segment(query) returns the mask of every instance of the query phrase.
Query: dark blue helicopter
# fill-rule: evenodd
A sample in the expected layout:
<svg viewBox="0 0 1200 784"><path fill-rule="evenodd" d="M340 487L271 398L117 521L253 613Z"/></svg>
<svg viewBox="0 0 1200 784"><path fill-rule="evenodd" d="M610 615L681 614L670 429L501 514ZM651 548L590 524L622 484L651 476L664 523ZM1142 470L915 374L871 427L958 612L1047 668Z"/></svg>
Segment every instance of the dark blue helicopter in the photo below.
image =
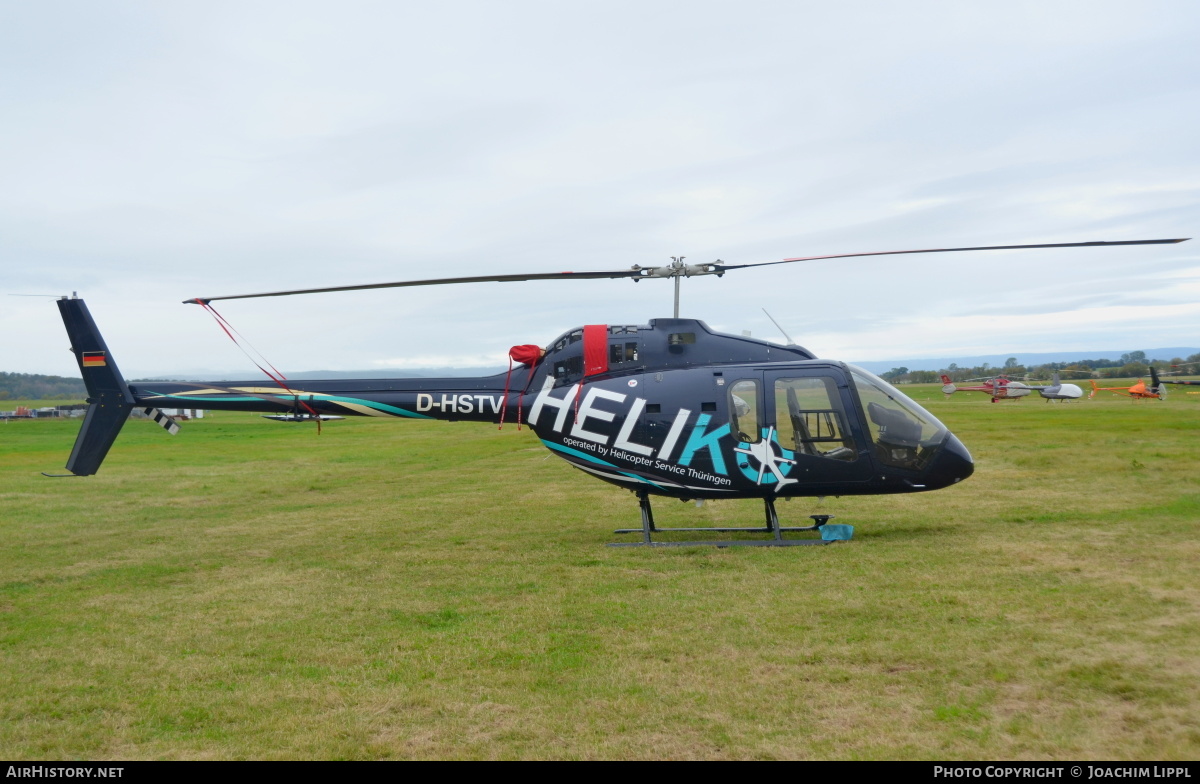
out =
<svg viewBox="0 0 1200 784"><path fill-rule="evenodd" d="M656 542L652 534L660 530L754 531L772 534L772 538L706 544L799 545L824 540L782 538L784 532L818 530L830 516L814 515L813 526L781 527L775 508L776 498L904 493L941 489L967 479L975 469L969 451L940 421L895 388L859 367L816 357L804 348L714 332L700 320L678 318L680 278L820 258L979 250L1174 243L1175 239L944 249L847 254L741 265L686 265L680 257L663 267L600 272L570 272L438 279L191 299L206 308L215 300L390 287L545 279L674 278L676 317L655 319L644 325L590 325L567 332L546 347L514 347L519 365L510 373L474 378L309 381L297 386L278 376L273 387L257 381L125 383L83 300L65 297L57 301L89 393L87 414L66 467L74 475L94 475L131 412L139 407L173 432L179 426L158 409L189 408L259 412L305 419L345 415L528 424L546 447L582 471L637 494L643 526L618 533L642 533L642 544L696 545L700 542ZM651 495L688 500L758 498L764 502L765 526L739 528L657 529L653 521Z"/></svg>

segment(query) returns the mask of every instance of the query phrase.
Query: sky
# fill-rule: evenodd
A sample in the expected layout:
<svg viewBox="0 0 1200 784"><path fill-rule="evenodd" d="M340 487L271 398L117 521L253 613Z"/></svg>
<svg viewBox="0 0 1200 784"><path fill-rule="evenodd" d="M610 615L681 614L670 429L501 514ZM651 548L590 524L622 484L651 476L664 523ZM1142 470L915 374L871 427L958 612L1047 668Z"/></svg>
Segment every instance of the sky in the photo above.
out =
<svg viewBox="0 0 1200 784"><path fill-rule="evenodd" d="M905 2L454 2L0 2L0 371L78 375L52 298L76 292L85 299L126 377L213 371L250 379L258 372L191 297L453 276L615 269L686 261L743 264L809 255L959 246L1200 236L1200 6L1192 2ZM719 330L783 341L763 309L817 356L849 360L1200 345L1200 241L1180 245L948 254L803 262L685 280L681 312ZM639 324L672 314L671 282L615 280L464 284L215 303L223 316L282 371L502 365L512 344L545 344L582 323Z"/></svg>

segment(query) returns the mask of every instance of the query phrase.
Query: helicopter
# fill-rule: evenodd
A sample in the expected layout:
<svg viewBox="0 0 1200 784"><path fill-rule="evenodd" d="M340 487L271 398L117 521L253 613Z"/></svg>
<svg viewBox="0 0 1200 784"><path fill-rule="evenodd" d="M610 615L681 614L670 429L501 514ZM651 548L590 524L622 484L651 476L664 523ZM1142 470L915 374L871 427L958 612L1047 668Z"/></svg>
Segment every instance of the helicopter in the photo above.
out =
<svg viewBox="0 0 1200 784"><path fill-rule="evenodd" d="M1159 378L1155 369L1150 367L1151 383L1148 387L1144 380L1139 379L1135 384L1125 387L1099 387L1095 381L1091 381L1092 390L1089 394L1089 399L1094 398L1099 391L1109 391L1116 395L1126 396L1136 400L1149 399L1157 399L1165 402L1167 395L1167 390Z"/></svg>
<svg viewBox="0 0 1200 784"><path fill-rule="evenodd" d="M125 382L84 301L74 295L56 300L88 391L88 409L66 467L71 477L95 474L133 408L141 408L167 430L179 428L160 408L195 407L316 419L327 415L526 424L551 452L587 474L635 493L642 524L616 533L641 533L641 541L612 543L616 546L787 546L828 543L839 537L783 538L785 532L822 530L831 515L812 515L813 525L783 527L774 506L776 499L925 492L952 486L970 477L975 467L967 447L929 412L889 384L855 365L818 357L803 347L715 332L701 320L679 317L680 280L699 275L723 275L731 270L822 259L918 253L1178 243L1181 239L948 248L813 256L750 264L688 264L676 256L669 265L606 271L473 276L185 299L207 310L233 335L212 305L214 301L394 287L535 280L672 279L675 285L675 315L638 324L593 324L569 330L545 346L513 346L509 372L479 377L305 381L299 386L261 367L272 381L179 382ZM650 497L694 500L754 498L764 503L764 526L718 528L657 528ZM695 542L654 540L660 531L756 532L770 534L768 539Z"/></svg>
<svg viewBox="0 0 1200 784"><path fill-rule="evenodd" d="M983 384L976 387L957 387L945 373L940 377L944 385L942 391L947 397L958 391L978 391L991 394L993 403L1003 399L1016 399L1027 396L1036 390L1047 402L1080 399L1083 393L1078 385L1070 383L1061 383L1059 372L1055 371L1051 385L1032 385L1004 376L999 376L983 379Z"/></svg>
<svg viewBox="0 0 1200 784"><path fill-rule="evenodd" d="M971 381L981 381L981 385L968 387L959 387L946 375L942 373L941 378L943 385L942 391L948 397L956 392L977 391L990 395L991 402L995 403L1001 400L1018 399L1029 395L1034 390L1019 381L1009 379L1006 375L977 379L971 379Z"/></svg>
<svg viewBox="0 0 1200 784"><path fill-rule="evenodd" d="M1184 385L1200 386L1200 380L1174 380L1162 379L1157 376L1155 369L1151 366L1152 377L1152 381L1156 386L1161 384ZM1184 373L1183 368L1191 366L1200 365L1200 361L1178 365L1171 365L1172 373ZM1195 373L1193 371L1188 373Z"/></svg>
<svg viewBox="0 0 1200 784"><path fill-rule="evenodd" d="M1027 385L1028 389L1037 391L1047 402L1076 400L1082 398L1083 390L1075 383L1062 383L1059 371L1055 371L1050 385Z"/></svg>

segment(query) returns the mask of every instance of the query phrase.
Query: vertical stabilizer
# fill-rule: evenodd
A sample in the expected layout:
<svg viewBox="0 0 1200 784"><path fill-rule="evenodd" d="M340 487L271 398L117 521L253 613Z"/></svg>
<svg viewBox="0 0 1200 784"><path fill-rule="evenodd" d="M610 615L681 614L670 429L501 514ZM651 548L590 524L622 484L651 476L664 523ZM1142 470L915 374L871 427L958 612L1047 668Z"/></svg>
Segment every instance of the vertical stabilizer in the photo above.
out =
<svg viewBox="0 0 1200 784"><path fill-rule="evenodd" d="M57 302L88 393L88 407L85 418L66 466L71 473L82 476L95 474L135 405L135 401L82 299L62 297Z"/></svg>

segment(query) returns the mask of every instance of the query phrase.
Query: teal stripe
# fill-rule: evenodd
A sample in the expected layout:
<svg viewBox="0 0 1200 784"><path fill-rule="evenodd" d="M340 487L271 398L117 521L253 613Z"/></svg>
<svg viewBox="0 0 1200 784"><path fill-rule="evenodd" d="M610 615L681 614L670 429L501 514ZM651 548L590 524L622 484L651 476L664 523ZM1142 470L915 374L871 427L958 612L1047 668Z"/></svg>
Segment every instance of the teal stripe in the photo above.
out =
<svg viewBox="0 0 1200 784"><path fill-rule="evenodd" d="M347 397L313 394L313 400L328 400L332 402L344 402L360 404L373 409L404 417L427 419L434 419L432 417L385 404L361 399ZM190 396L186 394L161 394L143 398L148 401L166 399L181 400L190 403L217 402L247 402L262 401L264 397L198 396ZM282 404L290 404L295 400L295 396L286 396L278 395L273 398ZM302 395L300 400L304 401L310 395Z"/></svg>
<svg viewBox="0 0 1200 784"><path fill-rule="evenodd" d="M434 419L434 417L409 411L407 410L381 403L360 399L336 396L316 396L317 399L322 399L337 402L348 402L363 405L378 410L383 411L405 417L427 419Z"/></svg>
<svg viewBox="0 0 1200 784"><path fill-rule="evenodd" d="M180 400L190 403L206 402L210 401L215 402L244 402L261 401L262 397L191 397L184 395L161 394L150 397L141 398L145 401L168 399Z"/></svg>
<svg viewBox="0 0 1200 784"><path fill-rule="evenodd" d="M604 466L611 469L620 474L655 487L661 489L661 486L642 477L622 470L613 464L599 459L584 452L552 442L541 439L542 442L547 448L577 457L590 462Z"/></svg>

